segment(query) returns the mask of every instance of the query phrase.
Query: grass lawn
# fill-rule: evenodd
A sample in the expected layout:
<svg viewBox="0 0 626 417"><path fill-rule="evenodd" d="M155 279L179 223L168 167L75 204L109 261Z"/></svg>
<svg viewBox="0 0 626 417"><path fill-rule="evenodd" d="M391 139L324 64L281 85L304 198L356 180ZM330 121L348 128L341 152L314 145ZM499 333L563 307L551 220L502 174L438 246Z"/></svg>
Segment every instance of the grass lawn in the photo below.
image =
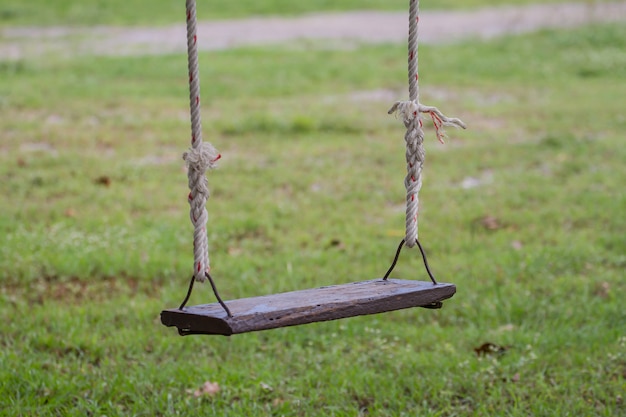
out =
<svg viewBox="0 0 626 417"><path fill-rule="evenodd" d="M86 26L98 24L137 25L156 25L177 23L184 14L184 0L135 0L131 2L124 0L86 0L78 2L73 0L32 0L28 1L6 0L0 6L0 26L29 25L79 25ZM388 10L395 11L407 9L408 0L346 0L338 1L326 0L304 1L279 0L265 1L244 0L240 1L220 0L197 0L198 19L216 19L248 17L255 15L289 15L325 11L370 10ZM426 9L470 8L503 5L498 0L439 0L437 1L422 1L420 7ZM510 4L521 4L540 3L536 0L512 0ZM544 0L553 3L563 2L567 0Z"/></svg>
<svg viewBox="0 0 626 417"><path fill-rule="evenodd" d="M446 146L438 144L428 123L420 235L437 278L457 284L458 294L437 311L418 309L231 337L182 337L159 324L160 309L177 306L183 297L192 266L186 178L180 155L188 145L186 58L182 56L0 62L0 270L0 414L11 416L172 416L176 415L255 416L495 416L617 416L626 414L626 312L623 306L626 235L625 159L626 26L608 25L498 39L488 43L420 47L422 100L466 121L468 131L450 131ZM392 44L337 51L315 44L243 49L201 54L205 135L223 154L220 169L210 173L209 230L213 272L225 299L380 277L384 273L404 230L404 129L400 121L385 113L393 100L405 98L405 46ZM417 252L405 250L393 277L427 280ZM209 286L197 286L190 303L212 302ZM478 355L475 350L486 342L501 347L499 354Z"/></svg>

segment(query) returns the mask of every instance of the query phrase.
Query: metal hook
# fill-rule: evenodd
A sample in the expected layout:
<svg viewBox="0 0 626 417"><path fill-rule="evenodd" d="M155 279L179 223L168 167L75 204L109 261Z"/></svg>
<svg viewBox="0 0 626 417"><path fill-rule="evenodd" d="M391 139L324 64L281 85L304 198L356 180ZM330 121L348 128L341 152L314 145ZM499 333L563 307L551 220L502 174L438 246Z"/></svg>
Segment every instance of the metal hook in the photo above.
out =
<svg viewBox="0 0 626 417"><path fill-rule="evenodd" d="M190 297L192 292L195 279L196 278L192 275L190 284L189 285L188 291L185 298L184 299L179 308L179 310L183 310L183 309L187 303Z"/></svg>
<svg viewBox="0 0 626 417"><path fill-rule="evenodd" d="M405 243L405 239L402 239L398 247L394 258L390 267L384 276L382 280L387 280L389 276L395 267L400 255L402 248ZM426 270L433 284L437 285L437 282L432 273L429 266L425 252L418 239L415 240L421 253Z"/></svg>
<svg viewBox="0 0 626 417"><path fill-rule="evenodd" d="M208 272L206 272L206 276L209 280L210 284L217 299L219 303L223 308L227 314L228 317L231 318L233 317L229 309L223 301L220 296L215 285L213 280L211 276Z"/></svg>
<svg viewBox="0 0 626 417"><path fill-rule="evenodd" d="M226 312L228 317L231 318L233 317L229 309L226 305L221 298L214 282L210 274L206 271L206 276L209 281L213 291L219 303ZM180 305L179 310L183 309L187 303L191 295L193 288L195 280L195 276L192 276L191 279L186 297Z"/></svg>

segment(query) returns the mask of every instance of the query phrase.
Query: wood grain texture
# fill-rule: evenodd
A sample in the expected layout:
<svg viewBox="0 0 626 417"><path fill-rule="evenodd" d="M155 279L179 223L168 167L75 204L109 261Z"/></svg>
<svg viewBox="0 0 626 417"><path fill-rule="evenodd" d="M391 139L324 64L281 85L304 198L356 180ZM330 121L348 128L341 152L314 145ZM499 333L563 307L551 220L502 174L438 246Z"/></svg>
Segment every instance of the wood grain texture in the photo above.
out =
<svg viewBox="0 0 626 417"><path fill-rule="evenodd" d="M386 281L377 279L351 283L242 299L227 301L226 304L232 312L233 317L228 317L223 308L217 303L186 307L182 310L176 309L169 309L161 311L161 320L164 325L177 327L181 335L197 334L220 335L229 335L284 327L363 315L373 314L414 307L440 308L442 301L453 296L456 291L455 285L447 283L434 284L430 282L390 279Z"/></svg>

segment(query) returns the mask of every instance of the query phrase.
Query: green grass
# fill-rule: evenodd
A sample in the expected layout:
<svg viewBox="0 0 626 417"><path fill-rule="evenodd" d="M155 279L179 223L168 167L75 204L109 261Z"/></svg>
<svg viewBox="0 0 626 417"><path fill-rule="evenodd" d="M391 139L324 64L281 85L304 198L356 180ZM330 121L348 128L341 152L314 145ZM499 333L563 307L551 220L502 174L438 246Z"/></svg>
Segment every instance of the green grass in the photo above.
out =
<svg viewBox="0 0 626 417"><path fill-rule="evenodd" d="M438 279L457 283L458 293L439 312L418 309L227 338L179 337L158 322L160 308L176 306L183 297L191 267L191 228L187 216L185 175L180 157L188 142L186 63L184 56L1 63L0 68L0 243L0 408L5 415L156 415L449 416L458 415L617 416L625 413L626 369L626 316L623 306L626 243L623 98L626 94L626 28L620 24L500 39L490 42L420 48L422 100L468 122L468 131L450 131L447 145L438 145L429 123L420 234ZM223 154L220 170L210 172L209 229L213 272L225 299L377 277L384 273L402 233L404 156L402 123L385 112L393 100L363 99L363 92L393 91L398 99L405 97L405 49L399 45L371 46L350 50L329 50L310 43L306 48L249 48L201 55L205 134ZM415 251L405 251L394 274L400 278L426 278ZM473 350L487 341L507 348L502 355L478 357ZM192 395L206 381L217 382L222 389L213 397ZM191 303L212 301L208 286L197 286ZM478 188L462 188L471 177L479 181Z"/></svg>
<svg viewBox="0 0 626 417"><path fill-rule="evenodd" d="M134 0L130 2L123 0L87 0L78 2L71 0L32 0L27 2L15 0L9 0L0 5L0 26L27 25L85 25L104 24L135 25L156 25L176 23L180 21L179 17L184 14L184 0ZM241 18L256 15L289 15L325 11L370 10L406 10L408 0L353 0L333 1L327 0L305 1L276 0L270 1L260 1L198 0L197 5L199 19ZM437 1L422 1L421 9L471 8L485 6L497 6L502 4L495 0L441 0ZM537 0L516 0L509 3L522 4L537 3ZM565 0L548 0L552 2L562 2Z"/></svg>

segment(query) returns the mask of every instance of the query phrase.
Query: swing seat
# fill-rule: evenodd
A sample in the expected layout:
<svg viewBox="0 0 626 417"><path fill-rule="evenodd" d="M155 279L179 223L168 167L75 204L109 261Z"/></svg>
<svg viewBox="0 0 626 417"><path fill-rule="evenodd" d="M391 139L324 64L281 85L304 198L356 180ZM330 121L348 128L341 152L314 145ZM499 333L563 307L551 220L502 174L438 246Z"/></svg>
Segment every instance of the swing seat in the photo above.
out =
<svg viewBox="0 0 626 417"><path fill-rule="evenodd" d="M443 300L450 298L456 293L455 284L393 279L384 280L377 279L351 283L227 301L226 303L232 314L230 318L221 305L216 303L186 307L182 309L166 309L161 312L161 320L164 325L169 327L176 326L180 335L204 334L209 335L230 335L346 318L356 316L374 314L414 307L441 308Z"/></svg>

